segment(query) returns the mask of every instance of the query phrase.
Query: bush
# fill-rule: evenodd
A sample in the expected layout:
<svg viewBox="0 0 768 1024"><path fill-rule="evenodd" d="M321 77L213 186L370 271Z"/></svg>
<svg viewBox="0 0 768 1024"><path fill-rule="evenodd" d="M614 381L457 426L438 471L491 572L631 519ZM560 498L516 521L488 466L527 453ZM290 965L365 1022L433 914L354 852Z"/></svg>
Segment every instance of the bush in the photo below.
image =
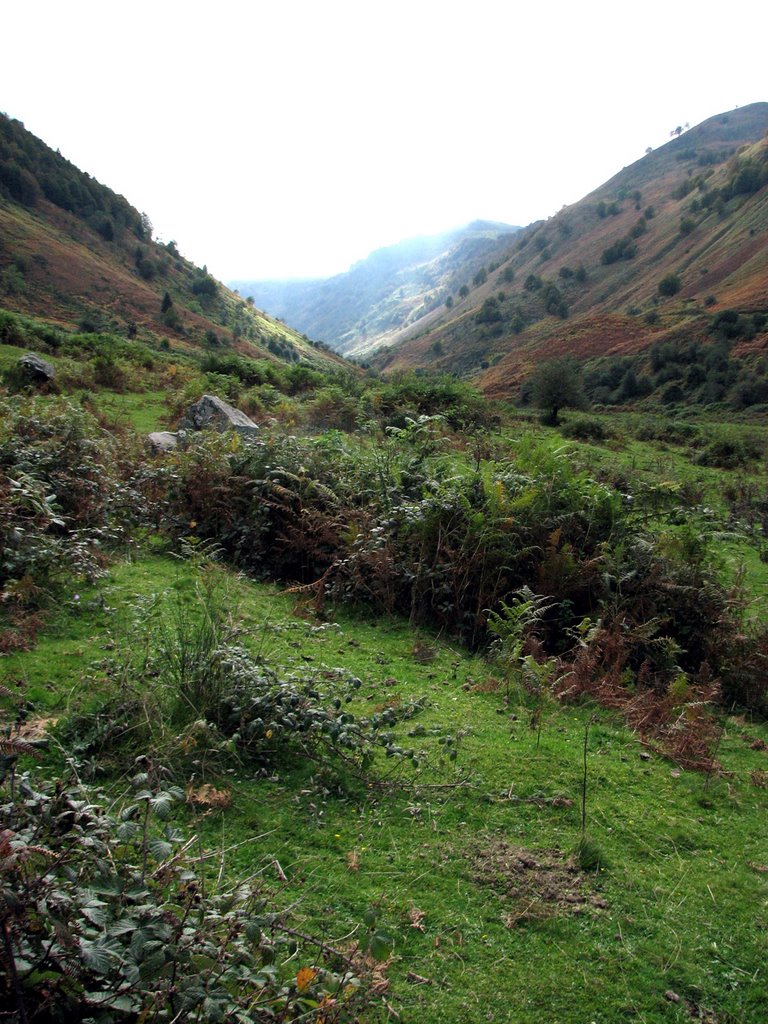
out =
<svg viewBox="0 0 768 1024"><path fill-rule="evenodd" d="M601 256L601 263L605 265L609 265L620 260L629 260L635 257L637 253L637 246L631 235L620 239L604 250Z"/></svg>
<svg viewBox="0 0 768 1024"><path fill-rule="evenodd" d="M117 1024L121 1021L236 1020L249 1024L305 1017L323 1000L332 1001L334 1021L353 1021L365 999L353 961L318 939L297 933L286 924L286 916L250 888L211 893L211 881L203 878L204 861L192 854L185 833L170 822L173 803L183 796L168 772L147 757L137 758L131 792L117 816L106 809L115 799L86 787L75 777L45 783L27 775L13 779L3 795L3 831L0 835L0 918L4 939L0 1000L13 1019L21 1021L90 1021L96 1024Z"/></svg>
<svg viewBox="0 0 768 1024"><path fill-rule="evenodd" d="M560 431L563 435L577 440L592 441L602 441L613 436L613 432L607 429L601 420L593 418L577 418L569 421L561 426Z"/></svg>
<svg viewBox="0 0 768 1024"><path fill-rule="evenodd" d="M697 465L712 466L723 469L743 468L749 465L761 457L763 453L761 447L756 441L722 438L710 442L693 460Z"/></svg>
<svg viewBox="0 0 768 1024"><path fill-rule="evenodd" d="M126 480L133 470L129 450L121 454L117 440L101 432L92 418L82 408L64 401L11 399L1 404L3 426L0 435L0 592L6 605L21 603L34 608L51 599L67 579L93 579L102 572L103 551L123 539L143 504Z"/></svg>
<svg viewBox="0 0 768 1024"><path fill-rule="evenodd" d="M658 294L664 297L672 297L680 291L681 287L681 280L678 274L673 273L669 273L660 280L657 287Z"/></svg>
<svg viewBox="0 0 768 1024"><path fill-rule="evenodd" d="M499 305L499 300L495 297L490 297L485 300L475 318L477 323L497 323L503 319L502 312Z"/></svg>

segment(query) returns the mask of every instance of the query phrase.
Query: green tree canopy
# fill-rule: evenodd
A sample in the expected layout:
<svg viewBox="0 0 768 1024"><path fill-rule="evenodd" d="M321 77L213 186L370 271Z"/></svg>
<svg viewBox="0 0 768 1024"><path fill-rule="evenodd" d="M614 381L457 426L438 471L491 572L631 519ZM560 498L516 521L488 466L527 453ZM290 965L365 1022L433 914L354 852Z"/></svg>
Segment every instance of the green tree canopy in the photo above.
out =
<svg viewBox="0 0 768 1024"><path fill-rule="evenodd" d="M580 366L571 356L541 363L534 371L530 379L530 390L532 403L544 411L543 421L550 425L558 425L558 413L563 407L583 408L587 403L584 391Z"/></svg>

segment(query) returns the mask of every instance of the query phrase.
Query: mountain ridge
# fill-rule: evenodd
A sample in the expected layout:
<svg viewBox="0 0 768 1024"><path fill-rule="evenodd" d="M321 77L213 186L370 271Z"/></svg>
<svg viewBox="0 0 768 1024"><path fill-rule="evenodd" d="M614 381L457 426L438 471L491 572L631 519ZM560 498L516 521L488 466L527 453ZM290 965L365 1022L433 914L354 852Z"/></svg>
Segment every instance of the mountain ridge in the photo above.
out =
<svg viewBox="0 0 768 1024"><path fill-rule="evenodd" d="M347 271L328 278L253 281L236 279L229 284L241 293L247 294L275 315L347 355L361 356L382 344L391 342L442 304L456 285L455 276L471 274L503 247L503 240L520 229L499 222L476 220L469 224L433 235L420 235L374 250L366 257L353 263Z"/></svg>
<svg viewBox="0 0 768 1024"><path fill-rule="evenodd" d="M472 377L490 394L505 398L516 393L521 379L541 360L566 353L578 356L639 352L670 336L700 337L705 323L725 309L768 312L768 103L758 103L711 118L625 168L576 203L522 230L481 284L437 315L422 330L414 329L396 345L373 354L373 365L387 372L428 367ZM661 295L660 285L665 276L677 284L672 295ZM764 342L759 337L750 343L759 348Z"/></svg>

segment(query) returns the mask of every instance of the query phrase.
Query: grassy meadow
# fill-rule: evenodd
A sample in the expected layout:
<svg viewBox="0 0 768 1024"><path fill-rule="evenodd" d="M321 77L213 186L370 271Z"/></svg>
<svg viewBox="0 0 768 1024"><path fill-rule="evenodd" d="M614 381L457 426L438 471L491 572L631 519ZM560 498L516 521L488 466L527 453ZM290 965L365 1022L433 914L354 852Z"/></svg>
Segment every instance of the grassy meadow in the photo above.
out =
<svg viewBox="0 0 768 1024"><path fill-rule="evenodd" d="M23 856L0 845L3 891L24 890L28 909L6 911L3 921L15 966L3 993L34 1019L115 1020L495 1021L558 1024L704 1021L755 1024L768 1019L768 727L765 722L766 428L764 421L644 412L570 414L559 430L508 409L482 424L483 403L467 391L430 394L376 381L367 386L230 378L228 393L263 423L257 449L217 437L162 460L144 453L136 434L169 424L184 395L221 382L186 367L170 376L160 357L133 391L91 386L72 404L59 397L3 400L3 606L4 810ZM112 840L79 841L80 865L66 859L69 822L97 837L83 807L103 806L115 821ZM80 917L45 896L69 938L51 932L49 954L33 954L48 924L35 894L55 880ZM72 778L83 798L57 818L47 807L43 781ZM193 919L221 945L198 955L183 946ZM106 885L107 862L133 880ZM353 401L359 418L353 431L342 428ZM52 865L36 848L60 851Z"/></svg>

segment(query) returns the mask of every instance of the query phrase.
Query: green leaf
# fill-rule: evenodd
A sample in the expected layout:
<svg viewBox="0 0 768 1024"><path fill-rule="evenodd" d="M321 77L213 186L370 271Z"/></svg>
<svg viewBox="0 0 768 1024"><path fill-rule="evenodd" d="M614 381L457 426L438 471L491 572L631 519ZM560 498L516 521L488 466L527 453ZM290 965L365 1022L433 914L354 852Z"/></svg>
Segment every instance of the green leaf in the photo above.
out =
<svg viewBox="0 0 768 1024"><path fill-rule="evenodd" d="M149 841L149 849L153 857L157 860L163 860L171 854L173 848L171 844L172 843L156 838Z"/></svg>
<svg viewBox="0 0 768 1024"><path fill-rule="evenodd" d="M101 945L81 938L80 943L80 949L81 957L85 965L91 970L99 974L105 975L111 972L113 964L113 958L111 953Z"/></svg>
<svg viewBox="0 0 768 1024"><path fill-rule="evenodd" d="M363 915L363 922L369 928L374 926L378 919L380 912L375 908L371 907L366 910Z"/></svg>
<svg viewBox="0 0 768 1024"><path fill-rule="evenodd" d="M393 939L386 932L378 931L371 936L369 944L369 951L372 957L377 960L386 960L391 953L393 945Z"/></svg>

